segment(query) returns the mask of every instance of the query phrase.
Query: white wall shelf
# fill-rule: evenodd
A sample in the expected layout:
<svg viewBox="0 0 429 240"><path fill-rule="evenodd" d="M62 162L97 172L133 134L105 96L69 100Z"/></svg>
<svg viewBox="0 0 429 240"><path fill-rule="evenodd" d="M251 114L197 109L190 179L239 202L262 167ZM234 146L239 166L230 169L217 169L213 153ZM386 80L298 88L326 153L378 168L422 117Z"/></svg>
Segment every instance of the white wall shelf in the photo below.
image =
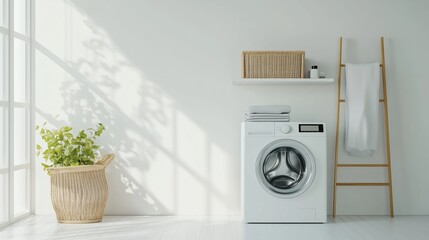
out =
<svg viewBox="0 0 429 240"><path fill-rule="evenodd" d="M237 85L274 85L293 84L329 84L334 82L334 78L321 78L317 79L303 78L245 78L247 79L243 79L237 80L232 82L232 84Z"/></svg>

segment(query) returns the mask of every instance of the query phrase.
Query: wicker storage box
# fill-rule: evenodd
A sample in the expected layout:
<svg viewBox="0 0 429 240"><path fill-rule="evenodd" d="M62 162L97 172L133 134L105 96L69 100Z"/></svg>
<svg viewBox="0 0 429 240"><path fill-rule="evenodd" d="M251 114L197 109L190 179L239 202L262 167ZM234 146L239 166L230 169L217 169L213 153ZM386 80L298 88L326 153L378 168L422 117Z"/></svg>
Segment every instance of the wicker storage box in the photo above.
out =
<svg viewBox="0 0 429 240"><path fill-rule="evenodd" d="M242 54L242 77L245 78L304 78L304 67L305 51L244 51Z"/></svg>
<svg viewBox="0 0 429 240"><path fill-rule="evenodd" d="M49 169L51 176L51 196L52 204L56 214L58 222L63 223L86 223L101 222L108 196L108 188L105 173L105 167L114 159L114 154L109 154L104 156L93 165L89 165L72 167L53 167Z"/></svg>

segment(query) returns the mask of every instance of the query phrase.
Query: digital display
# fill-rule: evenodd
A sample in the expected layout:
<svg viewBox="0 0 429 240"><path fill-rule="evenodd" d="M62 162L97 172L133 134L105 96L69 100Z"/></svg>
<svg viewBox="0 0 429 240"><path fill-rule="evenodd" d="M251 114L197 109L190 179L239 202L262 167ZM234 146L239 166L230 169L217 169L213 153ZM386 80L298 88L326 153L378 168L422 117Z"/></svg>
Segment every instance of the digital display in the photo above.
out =
<svg viewBox="0 0 429 240"><path fill-rule="evenodd" d="M321 124L300 124L299 127L299 132L323 132L323 125Z"/></svg>
<svg viewBox="0 0 429 240"><path fill-rule="evenodd" d="M316 125L303 125L305 126L301 126L301 131L308 132L306 131L312 132L319 131L319 127Z"/></svg>

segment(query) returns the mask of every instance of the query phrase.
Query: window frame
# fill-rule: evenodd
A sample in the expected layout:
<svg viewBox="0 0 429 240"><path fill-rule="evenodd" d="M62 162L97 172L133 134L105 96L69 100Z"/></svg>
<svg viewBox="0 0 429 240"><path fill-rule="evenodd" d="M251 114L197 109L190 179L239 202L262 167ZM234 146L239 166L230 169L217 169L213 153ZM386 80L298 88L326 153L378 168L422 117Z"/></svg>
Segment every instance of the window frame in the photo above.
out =
<svg viewBox="0 0 429 240"><path fill-rule="evenodd" d="M24 0L25 4L25 34L16 32L14 26L14 0L0 0L3 1L5 13L7 13L5 26L0 26L0 31L4 36L6 47L3 56L5 68L5 80L4 84L5 90L4 99L0 99L0 106L2 106L7 117L4 117L7 123L3 123L4 132L6 136L6 141L2 143L7 154L7 166L0 168L0 177L4 176L7 181L6 189L1 189L7 196L5 209L6 211L6 220L0 223L0 228L6 226L22 219L34 213L35 209L34 198L35 200L35 163L35 112L34 95L35 91L34 80L34 8L35 0ZM25 92L26 98L25 102L16 102L14 98L14 56L15 58L14 46L15 38L25 42ZM30 159L24 163L19 164L15 164L14 153L14 144L15 130L14 126L15 118L15 109L25 109L25 146L26 156ZM19 213L15 213L14 205L15 201L15 172L24 169L27 171L25 182L26 200L26 211Z"/></svg>

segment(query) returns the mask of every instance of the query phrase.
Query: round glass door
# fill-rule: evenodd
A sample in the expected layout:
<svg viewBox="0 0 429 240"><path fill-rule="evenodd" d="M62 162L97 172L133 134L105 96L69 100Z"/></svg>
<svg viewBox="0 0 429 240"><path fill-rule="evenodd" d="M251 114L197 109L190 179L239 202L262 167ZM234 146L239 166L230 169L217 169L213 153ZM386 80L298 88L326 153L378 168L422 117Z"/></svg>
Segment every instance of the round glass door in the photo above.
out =
<svg viewBox="0 0 429 240"><path fill-rule="evenodd" d="M270 144L261 151L257 164L256 169L259 180L265 188L267 190L277 196L287 198L296 196L304 192L311 184L315 175L315 162L313 156L307 147L298 141L287 139L278 140Z"/></svg>

